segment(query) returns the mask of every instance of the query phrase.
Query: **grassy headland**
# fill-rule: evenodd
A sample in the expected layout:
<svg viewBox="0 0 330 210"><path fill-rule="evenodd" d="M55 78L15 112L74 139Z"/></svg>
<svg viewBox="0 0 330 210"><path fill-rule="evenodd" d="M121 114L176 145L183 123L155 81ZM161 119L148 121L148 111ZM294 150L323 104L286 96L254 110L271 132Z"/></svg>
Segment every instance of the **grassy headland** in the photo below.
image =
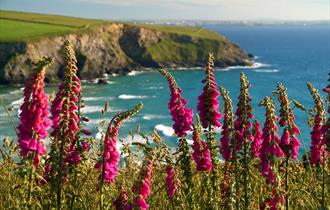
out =
<svg viewBox="0 0 330 210"><path fill-rule="evenodd" d="M8 11L0 11L0 83L24 83L29 75L31 67L31 61L35 61L44 55L52 57L59 61L59 51L64 40L69 40L74 43L80 69L79 76L84 79L92 79L100 77L105 74L117 73L124 74L132 70L160 67L190 67L203 66L208 52L213 52L215 57L215 66L220 67L238 65L251 65L248 54L239 47L217 33L201 28L182 26L165 26L152 24L117 22L50 15ZM60 63L55 62L47 73L46 79L50 82L59 82L59 75Z"/></svg>

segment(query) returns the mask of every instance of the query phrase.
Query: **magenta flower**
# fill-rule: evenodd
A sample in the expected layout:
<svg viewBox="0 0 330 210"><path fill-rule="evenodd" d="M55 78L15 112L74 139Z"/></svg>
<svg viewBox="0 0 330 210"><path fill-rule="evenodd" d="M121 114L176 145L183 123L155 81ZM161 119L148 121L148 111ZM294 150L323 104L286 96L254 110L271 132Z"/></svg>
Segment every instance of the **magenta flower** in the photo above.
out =
<svg viewBox="0 0 330 210"><path fill-rule="evenodd" d="M62 170L65 171L67 165L76 165L80 163L81 157L81 152L77 138L80 130L79 125L78 106L80 91L81 87L80 80L77 76L77 72L78 70L76 65L77 59L76 61L75 53L71 44L67 41L65 41L63 50L64 56L64 74L62 83L59 87L58 91L54 100L52 104L51 110L52 118L51 116L53 130L51 134L54 138L54 143L59 145L63 144L62 151L55 151L63 156L63 163L58 163L62 165ZM54 154L55 150L51 153Z"/></svg>
<svg viewBox="0 0 330 210"><path fill-rule="evenodd" d="M310 158L310 160L311 164L315 165L323 163L323 153L325 152L326 142L325 138L326 132L326 126L325 109L322 98L318 91L314 87L312 84L308 83L307 85L310 92L313 97L314 103L314 110L315 114L314 118L313 127L311 134Z"/></svg>
<svg viewBox="0 0 330 210"><path fill-rule="evenodd" d="M107 183L113 183L118 172L118 168L117 166L119 162L120 158L120 154L116 146L117 142L118 134L119 129L124 120L125 120L139 112L142 108L144 104L140 103L131 110L124 112L120 113L113 117L109 124L104 141L103 155L100 161L95 164L95 169L102 171L100 182L98 188L102 188L104 180Z"/></svg>
<svg viewBox="0 0 330 210"><path fill-rule="evenodd" d="M238 98L237 108L235 114L237 118L235 122L236 137L237 141L237 151L241 150L241 144L246 141L247 142L252 142L253 138L252 134L251 134L250 130L252 127L252 123L249 121L253 119L252 108L250 104L251 100L251 99L250 95L248 91L251 85L244 73L240 73L240 94Z"/></svg>
<svg viewBox="0 0 330 210"><path fill-rule="evenodd" d="M34 159L33 165L38 166L41 156L46 154L47 152L46 148L43 141L47 136L47 130L50 125L50 122L47 118L49 114L48 109L49 105L48 100L48 96L45 94L44 89L45 67L49 65L52 62L50 58L44 58L37 62L35 67L34 72L30 77L24 89L24 101L20 108L21 109L20 118L20 123L18 127L18 144L20 148L20 153L23 157L28 158L30 154Z"/></svg>
<svg viewBox="0 0 330 210"><path fill-rule="evenodd" d="M312 129L311 136L310 156L310 158L311 164L316 165L314 164L319 164L323 162L323 159L322 154L324 153L325 149L325 145L323 144L324 136L325 133L324 130L322 130L324 119L320 114L316 114L314 120L313 131Z"/></svg>
<svg viewBox="0 0 330 210"><path fill-rule="evenodd" d="M266 119L264 125L262 137L263 140L260 151L260 160L261 158L260 168L262 175L268 178L269 183L275 183L275 177L274 173L272 169L275 159L276 158L280 158L285 156L282 150L279 145L280 143L280 139L277 134L278 128L275 122L279 119L275 114L275 106L273 101L270 97L266 96L264 100L259 104L266 107L266 115L265 113Z"/></svg>
<svg viewBox="0 0 330 210"><path fill-rule="evenodd" d="M171 97L170 100L168 107L174 123L173 128L175 132L179 137L183 137L186 136L187 132L191 130L191 127L193 123L193 110L188 108L183 107L188 104L187 100L182 97L182 91L171 74L167 71L168 70L163 69L159 72L164 75L168 81L170 90Z"/></svg>
<svg viewBox="0 0 330 210"><path fill-rule="evenodd" d="M290 158L290 156L294 159L296 159L298 154L299 146L300 148L300 143L296 136L296 135L301 133L299 129L295 123L295 117L294 117L292 108L290 107L290 103L288 99L288 96L286 92L286 88L280 83L277 84L277 90L273 93L277 94L279 103L280 103L280 119L279 123L281 127L282 127L286 126L283 131L283 132L280 145L282 149L286 154L286 157Z"/></svg>
<svg viewBox="0 0 330 210"><path fill-rule="evenodd" d="M174 178L174 170L172 166L171 165L167 165L166 169L167 175L166 180L167 192L169 197L171 197L175 196L176 192L176 188Z"/></svg>
<svg viewBox="0 0 330 210"><path fill-rule="evenodd" d="M104 140L104 149L103 153L104 161L104 171L103 178L106 183L113 183L118 172L118 170L117 166L119 162L120 158L120 154L116 146L117 139L118 135L118 130L120 126L120 124L116 124L118 125L113 128L111 127L110 126Z"/></svg>
<svg viewBox="0 0 330 210"><path fill-rule="evenodd" d="M197 109L199 113L200 119L204 128L207 128L211 126L217 127L221 127L221 125L220 120L222 116L218 109L220 103L217 99L220 94L219 93L217 89L217 84L215 80L214 71L214 58L213 54L210 53L208 56L208 64L206 67L206 79L202 81L205 85L202 93L198 98L198 100Z"/></svg>
<svg viewBox="0 0 330 210"><path fill-rule="evenodd" d="M252 143L251 148L252 155L256 158L259 158L261 146L262 146L262 140L263 142L262 136L262 132L260 126L260 124L258 120L255 120L254 122L252 131L253 139Z"/></svg>
<svg viewBox="0 0 330 210"><path fill-rule="evenodd" d="M196 167L198 171L211 171L213 167L211 156L210 152L206 143L205 140L201 140L201 128L198 124L197 126L194 126L193 133L193 151L192 156L196 164Z"/></svg>
<svg viewBox="0 0 330 210"><path fill-rule="evenodd" d="M224 103L223 107L224 111L224 118L223 122L222 131L221 130L222 137L220 138L221 146L220 146L222 157L223 157L225 161L231 161L233 157L234 148L236 144L235 134L234 125L234 116L233 112L232 101L229 95L229 93L224 87L220 86L220 90Z"/></svg>
<svg viewBox="0 0 330 210"><path fill-rule="evenodd" d="M142 164L142 168L140 172L139 179L135 182L133 187L132 190L136 195L135 200L135 205L138 207L143 210L149 208L149 205L147 204L145 199L149 196L150 192L150 186L152 171L153 164L154 160L152 156L151 158L146 158Z"/></svg>

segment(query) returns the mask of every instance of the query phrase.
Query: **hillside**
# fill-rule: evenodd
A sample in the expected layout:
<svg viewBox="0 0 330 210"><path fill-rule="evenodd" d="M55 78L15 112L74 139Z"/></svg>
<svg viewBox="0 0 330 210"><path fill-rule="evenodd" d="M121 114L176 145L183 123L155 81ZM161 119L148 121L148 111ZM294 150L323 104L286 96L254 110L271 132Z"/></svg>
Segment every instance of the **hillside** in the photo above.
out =
<svg viewBox="0 0 330 210"><path fill-rule="evenodd" d="M68 39L75 47L78 61L79 75L82 79L91 79L102 76L106 73L126 73L132 70L142 70L148 68L164 66L169 67L183 67L204 66L206 56L208 52L214 52L216 60L215 65L219 67L237 65L250 65L248 55L236 45L214 32L199 28L124 23L48 15L18 12L0 11L0 83L23 83L28 76L33 61L43 56L50 56L59 60L59 53L64 40ZM61 76L61 64L56 62L49 70L46 78L48 82L57 82Z"/></svg>

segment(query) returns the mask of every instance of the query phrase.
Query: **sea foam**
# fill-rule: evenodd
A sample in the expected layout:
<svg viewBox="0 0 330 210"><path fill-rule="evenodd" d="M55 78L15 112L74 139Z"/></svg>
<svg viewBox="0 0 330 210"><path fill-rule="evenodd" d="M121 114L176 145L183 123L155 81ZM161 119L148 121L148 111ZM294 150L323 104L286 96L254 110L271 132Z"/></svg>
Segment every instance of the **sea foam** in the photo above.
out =
<svg viewBox="0 0 330 210"><path fill-rule="evenodd" d="M149 114L145 114L142 118L145 120L149 120L160 119L165 119L169 117L162 115Z"/></svg>
<svg viewBox="0 0 330 210"><path fill-rule="evenodd" d="M165 136L166 136L170 137L174 135L174 130L171 126L167 126L162 124L159 124L154 127L156 131L162 132L161 133Z"/></svg>
<svg viewBox="0 0 330 210"><path fill-rule="evenodd" d="M142 95L134 95L122 94L117 97L120 99L126 100L133 99L143 99L148 98L148 96Z"/></svg>
<svg viewBox="0 0 330 210"><path fill-rule="evenodd" d="M275 69L255 69L252 71L256 72L265 73L276 73L280 71L281 70Z"/></svg>

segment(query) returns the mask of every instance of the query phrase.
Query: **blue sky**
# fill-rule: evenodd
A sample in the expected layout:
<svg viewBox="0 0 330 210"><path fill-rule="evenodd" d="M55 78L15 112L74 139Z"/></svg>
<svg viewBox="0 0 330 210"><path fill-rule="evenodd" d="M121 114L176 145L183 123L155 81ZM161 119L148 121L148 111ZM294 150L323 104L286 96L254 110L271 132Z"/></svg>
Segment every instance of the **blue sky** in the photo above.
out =
<svg viewBox="0 0 330 210"><path fill-rule="evenodd" d="M14 10L64 15L103 19L188 19L219 20L330 20L330 0L0 0L0 8L6 10Z"/></svg>

